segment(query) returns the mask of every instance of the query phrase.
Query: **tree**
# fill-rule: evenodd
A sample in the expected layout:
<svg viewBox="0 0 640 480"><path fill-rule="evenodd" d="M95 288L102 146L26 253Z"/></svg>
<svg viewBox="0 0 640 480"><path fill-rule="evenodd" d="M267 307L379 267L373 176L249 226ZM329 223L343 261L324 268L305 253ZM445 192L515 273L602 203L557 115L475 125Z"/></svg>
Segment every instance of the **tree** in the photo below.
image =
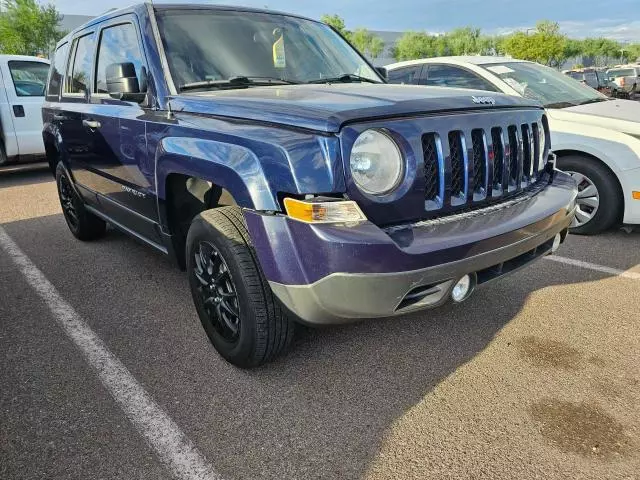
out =
<svg viewBox="0 0 640 480"><path fill-rule="evenodd" d="M4 4L5 10L0 16L0 52L6 54L43 55L47 55L56 42L66 34L57 27L62 17L52 4L40 5L34 0L5 0Z"/></svg>
<svg viewBox="0 0 640 480"><path fill-rule="evenodd" d="M353 32L348 35L350 42L363 54L371 58L376 58L381 54L384 49L384 43L381 38L362 28L358 28Z"/></svg>
<svg viewBox="0 0 640 480"><path fill-rule="evenodd" d="M344 36L347 37L349 33L346 28L344 20L340 16L336 14L331 15L327 14L322 15L320 20L325 23L331 26Z"/></svg>
<svg viewBox="0 0 640 480"><path fill-rule="evenodd" d="M377 58L384 51L384 43L382 39L363 28L359 28L352 32L346 29L345 21L337 14L326 14L321 17L321 21L331 26L339 32L363 54L371 58Z"/></svg>
<svg viewBox="0 0 640 480"><path fill-rule="evenodd" d="M423 32L412 32L410 31L403 34L397 42L394 51L394 57L399 61L408 60L431 57L438 55L437 50L437 41L435 37Z"/></svg>
<svg viewBox="0 0 640 480"><path fill-rule="evenodd" d="M503 46L506 52L513 57L525 60L530 60L550 66L558 67L563 63L566 58L566 37L561 34L558 23L544 20L537 23L535 33L531 35L523 32L517 32L506 39Z"/></svg>
<svg viewBox="0 0 640 480"><path fill-rule="evenodd" d="M469 27L455 29L446 35L449 47L453 55L467 55L480 53L480 29Z"/></svg>

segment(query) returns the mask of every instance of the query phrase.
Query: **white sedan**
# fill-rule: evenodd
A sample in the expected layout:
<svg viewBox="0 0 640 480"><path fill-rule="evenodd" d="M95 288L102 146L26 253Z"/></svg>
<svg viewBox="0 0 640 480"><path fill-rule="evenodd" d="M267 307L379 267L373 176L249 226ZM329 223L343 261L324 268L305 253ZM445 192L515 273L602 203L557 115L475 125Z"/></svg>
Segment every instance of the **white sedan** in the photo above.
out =
<svg viewBox="0 0 640 480"><path fill-rule="evenodd" d="M461 88L496 92L536 99L547 107L553 152L558 156L558 167L573 175L579 186L578 210L572 229L574 233L595 234L621 223L632 225L640 224L640 102L611 99L557 71L535 63L491 56L473 56L469 57L443 57L397 63L386 66L390 83Z"/></svg>

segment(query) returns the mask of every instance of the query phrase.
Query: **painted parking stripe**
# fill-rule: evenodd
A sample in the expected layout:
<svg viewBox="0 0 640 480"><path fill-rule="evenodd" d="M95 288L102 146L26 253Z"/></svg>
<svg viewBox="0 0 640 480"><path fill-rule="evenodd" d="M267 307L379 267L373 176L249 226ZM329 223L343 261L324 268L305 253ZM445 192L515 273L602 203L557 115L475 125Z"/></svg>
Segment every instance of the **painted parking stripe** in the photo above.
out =
<svg viewBox="0 0 640 480"><path fill-rule="evenodd" d="M631 279L640 280L640 273L622 270L601 265L596 264L554 255L544 257L548 260L550 260L568 265L575 266L612 275Z"/></svg>
<svg viewBox="0 0 640 480"><path fill-rule="evenodd" d="M81 351L87 361L96 371L101 381L140 433L144 436L161 460L173 473L176 478L183 480L222 480L192 443L169 416L154 401L120 361L111 353L103 342L73 308L60 295L55 288L0 226L0 248L5 251L21 272L29 284L47 305L59 325Z"/></svg>

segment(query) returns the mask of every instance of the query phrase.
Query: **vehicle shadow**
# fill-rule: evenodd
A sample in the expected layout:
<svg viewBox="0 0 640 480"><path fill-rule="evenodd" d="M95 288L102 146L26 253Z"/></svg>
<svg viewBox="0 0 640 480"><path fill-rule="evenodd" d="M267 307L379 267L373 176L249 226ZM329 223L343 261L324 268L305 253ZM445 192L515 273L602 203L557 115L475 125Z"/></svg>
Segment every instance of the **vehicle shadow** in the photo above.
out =
<svg viewBox="0 0 640 480"><path fill-rule="evenodd" d="M224 363L207 342L191 304L185 276L160 254L112 229L105 238L88 244L72 239L61 214L2 225L11 236L93 328L188 435L224 478L363 478L373 462L390 427L452 373L481 353L502 329L519 314L532 292L552 286L607 278L607 274L558 273L559 265L542 259L533 274L521 272L483 287L464 304L400 317L320 329L301 328L288 355L254 371L243 371ZM625 256L628 269L640 264L639 234L611 233L637 245ZM44 244L65 261L61 262L41 250Z"/></svg>
<svg viewBox="0 0 640 480"><path fill-rule="evenodd" d="M0 167L0 189L10 187L47 183L52 181L52 175L48 168L47 164L30 164L26 165L11 165Z"/></svg>

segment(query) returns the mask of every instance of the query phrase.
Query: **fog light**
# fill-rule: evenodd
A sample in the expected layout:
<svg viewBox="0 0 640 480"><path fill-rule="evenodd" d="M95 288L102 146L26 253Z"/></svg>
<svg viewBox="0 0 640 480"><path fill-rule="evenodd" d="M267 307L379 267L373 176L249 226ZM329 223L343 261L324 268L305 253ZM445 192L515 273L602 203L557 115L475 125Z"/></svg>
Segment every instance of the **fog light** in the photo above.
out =
<svg viewBox="0 0 640 480"><path fill-rule="evenodd" d="M453 301L458 303L463 301L470 295L473 285L472 277L468 274L460 278L453 288L451 294Z"/></svg>
<svg viewBox="0 0 640 480"><path fill-rule="evenodd" d="M561 244L561 240L562 240L561 234L556 234L553 241L552 250L551 248L552 253L555 253L557 251Z"/></svg>

